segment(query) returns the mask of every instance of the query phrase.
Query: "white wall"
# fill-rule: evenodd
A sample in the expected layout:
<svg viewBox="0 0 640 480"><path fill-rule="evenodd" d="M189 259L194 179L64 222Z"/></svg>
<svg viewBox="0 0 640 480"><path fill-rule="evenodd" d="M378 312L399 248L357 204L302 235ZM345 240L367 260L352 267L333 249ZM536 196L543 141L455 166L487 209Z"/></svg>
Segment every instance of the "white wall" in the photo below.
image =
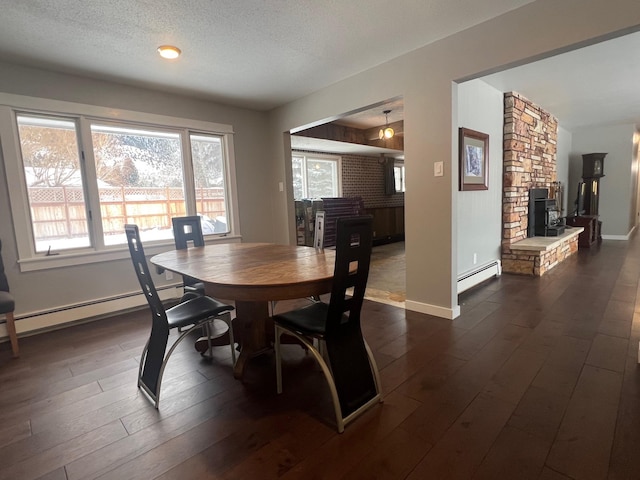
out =
<svg viewBox="0 0 640 480"><path fill-rule="evenodd" d="M363 72L273 111L270 120L272 147L270 161L273 167L270 182L273 187L283 180L288 190L272 196L274 217L279 241L292 242L295 234L295 219L292 210L291 172L287 160L289 153L285 136L290 130L323 122L327 119L402 95L405 103L405 164L407 175L405 207L407 280L407 308L448 318L454 317L459 313L456 290L457 258L454 251L457 241L457 197L456 160L457 100L453 82L479 77L483 74L593 41L619 31L636 27L640 22L640 11L637 7L637 0L618 0L613 9L609 3L598 0L539 0L523 7ZM444 161L444 177L433 177L433 163Z"/></svg>
<svg viewBox="0 0 640 480"><path fill-rule="evenodd" d="M600 190L599 213L602 224L602 232L603 238L616 239L626 239L634 226L637 185L637 161L634 151L634 137L636 130L635 125L617 125L581 129L573 132L573 140L571 158L571 183L576 185L581 178L582 172L582 154L601 152L608 153L603 162L605 175L600 181Z"/></svg>
<svg viewBox="0 0 640 480"><path fill-rule="evenodd" d="M488 181L489 191L457 191L457 276L472 271L485 264L500 259L500 254L502 231L503 150L504 101L502 92L477 79L458 84L458 126L489 134L489 176Z"/></svg>
<svg viewBox="0 0 640 480"><path fill-rule="evenodd" d="M573 197L569 196L570 185L569 182L569 175L570 155L572 143L572 133L559 126L557 140L557 154L556 163L557 181L562 182L564 187L563 204L564 208L563 215L566 216L573 211ZM553 116L553 112L550 112Z"/></svg>

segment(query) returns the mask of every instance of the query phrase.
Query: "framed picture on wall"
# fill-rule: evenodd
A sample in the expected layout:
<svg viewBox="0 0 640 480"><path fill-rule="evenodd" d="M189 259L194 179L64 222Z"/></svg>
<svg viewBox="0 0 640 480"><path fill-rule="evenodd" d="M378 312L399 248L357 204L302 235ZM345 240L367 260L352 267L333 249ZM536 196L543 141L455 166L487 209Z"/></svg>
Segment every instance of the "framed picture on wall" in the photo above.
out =
<svg viewBox="0 0 640 480"><path fill-rule="evenodd" d="M465 128L459 128L459 191L476 190L488 190L488 173L489 135L480 132Z"/></svg>

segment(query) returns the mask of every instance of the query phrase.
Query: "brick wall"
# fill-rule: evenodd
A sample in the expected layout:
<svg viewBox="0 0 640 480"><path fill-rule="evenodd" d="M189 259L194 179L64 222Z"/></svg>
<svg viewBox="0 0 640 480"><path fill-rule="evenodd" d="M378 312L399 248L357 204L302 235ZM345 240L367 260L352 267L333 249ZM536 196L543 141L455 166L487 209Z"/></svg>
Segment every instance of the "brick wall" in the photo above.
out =
<svg viewBox="0 0 640 480"><path fill-rule="evenodd" d="M549 188L550 184L556 180L556 164L558 123L556 118L522 96L514 92L507 92L504 97L504 137L503 160L503 228L502 247L503 253L507 253L511 244L527 237L529 189L534 188Z"/></svg>
<svg viewBox="0 0 640 480"><path fill-rule="evenodd" d="M404 205L404 193L397 193L390 195L386 195L384 191L384 168L380 161L380 157L361 156L351 155L342 155L342 190L344 196L362 196L366 208L396 207Z"/></svg>

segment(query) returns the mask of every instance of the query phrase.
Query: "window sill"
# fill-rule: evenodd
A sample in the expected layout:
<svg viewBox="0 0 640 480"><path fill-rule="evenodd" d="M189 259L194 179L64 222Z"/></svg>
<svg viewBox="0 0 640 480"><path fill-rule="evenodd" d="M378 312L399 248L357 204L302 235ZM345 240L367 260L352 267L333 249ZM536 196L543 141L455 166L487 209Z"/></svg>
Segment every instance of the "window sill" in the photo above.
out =
<svg viewBox="0 0 640 480"><path fill-rule="evenodd" d="M130 254L125 244L121 248L99 251L63 254L24 259L18 261L21 272L26 272L43 270L89 264L107 262L129 258ZM174 248L173 240L168 242L156 243L145 246L145 255L150 256L158 254ZM241 236L237 235L227 235L210 238L205 237L206 244L227 243L241 243Z"/></svg>

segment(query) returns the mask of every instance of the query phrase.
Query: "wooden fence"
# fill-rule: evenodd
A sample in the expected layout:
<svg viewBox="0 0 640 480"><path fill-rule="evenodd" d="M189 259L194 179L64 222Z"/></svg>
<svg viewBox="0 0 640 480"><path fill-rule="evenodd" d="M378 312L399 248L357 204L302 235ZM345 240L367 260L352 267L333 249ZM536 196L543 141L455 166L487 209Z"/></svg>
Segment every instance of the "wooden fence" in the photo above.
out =
<svg viewBox="0 0 640 480"><path fill-rule="evenodd" d="M103 187L99 189L100 207L104 235L122 234L125 223L136 223L141 230L153 229L172 229L171 217L186 215L184 193L180 188ZM36 239L57 239L79 237L88 235L83 189L79 187L29 187L29 195L34 233ZM197 212L209 217L226 216L224 188L196 188Z"/></svg>

